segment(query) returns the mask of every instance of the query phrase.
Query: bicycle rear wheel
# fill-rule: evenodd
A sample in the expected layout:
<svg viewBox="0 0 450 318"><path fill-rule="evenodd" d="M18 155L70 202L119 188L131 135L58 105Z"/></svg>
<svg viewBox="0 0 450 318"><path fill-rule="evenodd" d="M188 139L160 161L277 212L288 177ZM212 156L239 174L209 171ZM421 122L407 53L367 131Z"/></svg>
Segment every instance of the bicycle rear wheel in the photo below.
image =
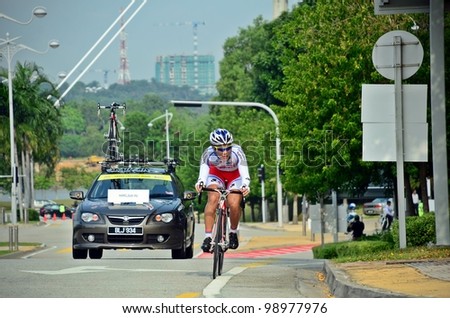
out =
<svg viewBox="0 0 450 318"><path fill-rule="evenodd" d="M223 234L223 227L221 226L223 217L222 213L219 212L216 217L215 232L214 240L213 257L213 279L214 279L219 275L221 275L221 272L223 264L223 252L222 248L220 244L222 240Z"/></svg>

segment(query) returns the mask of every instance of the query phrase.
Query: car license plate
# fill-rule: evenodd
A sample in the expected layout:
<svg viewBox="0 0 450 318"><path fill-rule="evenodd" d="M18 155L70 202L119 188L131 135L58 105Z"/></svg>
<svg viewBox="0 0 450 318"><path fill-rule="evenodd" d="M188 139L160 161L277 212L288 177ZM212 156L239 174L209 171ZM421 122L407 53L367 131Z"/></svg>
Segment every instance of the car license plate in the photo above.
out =
<svg viewBox="0 0 450 318"><path fill-rule="evenodd" d="M143 230L142 227L131 227L123 226L119 226L117 227L109 227L108 230L108 234L111 235L141 235L143 234Z"/></svg>

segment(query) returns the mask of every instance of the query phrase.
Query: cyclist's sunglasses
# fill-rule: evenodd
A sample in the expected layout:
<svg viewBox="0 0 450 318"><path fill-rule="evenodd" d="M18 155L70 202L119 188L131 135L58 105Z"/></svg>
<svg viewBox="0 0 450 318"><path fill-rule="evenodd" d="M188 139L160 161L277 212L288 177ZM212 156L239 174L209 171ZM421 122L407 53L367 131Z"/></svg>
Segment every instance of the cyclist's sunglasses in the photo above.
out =
<svg viewBox="0 0 450 318"><path fill-rule="evenodd" d="M215 150L219 152L230 151L232 147L230 144L229 146L223 147L214 146Z"/></svg>

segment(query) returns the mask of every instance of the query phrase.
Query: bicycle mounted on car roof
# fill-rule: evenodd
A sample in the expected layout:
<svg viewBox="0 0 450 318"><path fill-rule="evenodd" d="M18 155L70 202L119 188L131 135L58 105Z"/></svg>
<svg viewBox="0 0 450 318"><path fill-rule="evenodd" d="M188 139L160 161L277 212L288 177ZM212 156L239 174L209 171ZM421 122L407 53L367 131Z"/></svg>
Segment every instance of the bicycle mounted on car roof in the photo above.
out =
<svg viewBox="0 0 450 318"><path fill-rule="evenodd" d="M108 160L119 160L123 159L123 154L119 153L119 148L121 140L120 139L120 135L118 129L118 123L120 124L122 129L124 129L123 125L119 120L116 115L116 109L123 109L123 114L125 117L126 107L125 103L121 104L114 102L110 105L100 105L99 102L97 106L98 110L98 116L100 116L100 109L110 109L110 113L109 128L108 132L104 135L108 142L108 149L105 158Z"/></svg>
<svg viewBox="0 0 450 318"><path fill-rule="evenodd" d="M125 117L126 111L126 103L121 104L114 102L109 105L105 105L97 104L98 112L98 116L100 116L100 109L110 109L110 116L108 133L104 133L104 137L108 140L108 150L105 156L105 161L100 162L103 171L110 169L112 165L126 167L124 166L133 167L152 167L165 166L168 173L176 171L176 167L179 163L179 159L172 159L166 158L161 162L148 160L139 158L133 158L125 159L124 154L119 152L119 147L121 142L118 127L119 123L122 129L126 129L125 128L116 115L116 109L123 109L123 114Z"/></svg>

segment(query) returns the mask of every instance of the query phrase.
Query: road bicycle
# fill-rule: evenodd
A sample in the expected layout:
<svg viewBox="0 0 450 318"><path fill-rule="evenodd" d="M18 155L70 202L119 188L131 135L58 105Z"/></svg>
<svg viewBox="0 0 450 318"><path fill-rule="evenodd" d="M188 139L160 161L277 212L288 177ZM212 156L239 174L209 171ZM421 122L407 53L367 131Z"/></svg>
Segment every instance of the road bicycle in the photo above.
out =
<svg viewBox="0 0 450 318"><path fill-rule="evenodd" d="M123 114L125 117L126 108L126 104L119 104L114 102L110 105L100 105L100 103L97 104L98 110L98 116L100 116L100 109L110 109L109 130L104 136L108 141L108 147L106 157L107 161L117 161L123 159L119 151L120 142L121 142L118 128L118 124L120 124L122 128L123 126L119 120L116 115L116 109L123 109Z"/></svg>
<svg viewBox="0 0 450 318"><path fill-rule="evenodd" d="M213 255L213 279L222 274L222 271L224 259L224 254L227 250L229 246L228 236L229 232L229 209L226 202L229 194L232 193L240 194L242 197L242 191L235 189L227 190L229 189L213 188L203 187L201 191L214 192L219 193L219 201L216 210L215 221L212 232L211 252ZM201 193L200 191L199 200L199 204L201 201Z"/></svg>

